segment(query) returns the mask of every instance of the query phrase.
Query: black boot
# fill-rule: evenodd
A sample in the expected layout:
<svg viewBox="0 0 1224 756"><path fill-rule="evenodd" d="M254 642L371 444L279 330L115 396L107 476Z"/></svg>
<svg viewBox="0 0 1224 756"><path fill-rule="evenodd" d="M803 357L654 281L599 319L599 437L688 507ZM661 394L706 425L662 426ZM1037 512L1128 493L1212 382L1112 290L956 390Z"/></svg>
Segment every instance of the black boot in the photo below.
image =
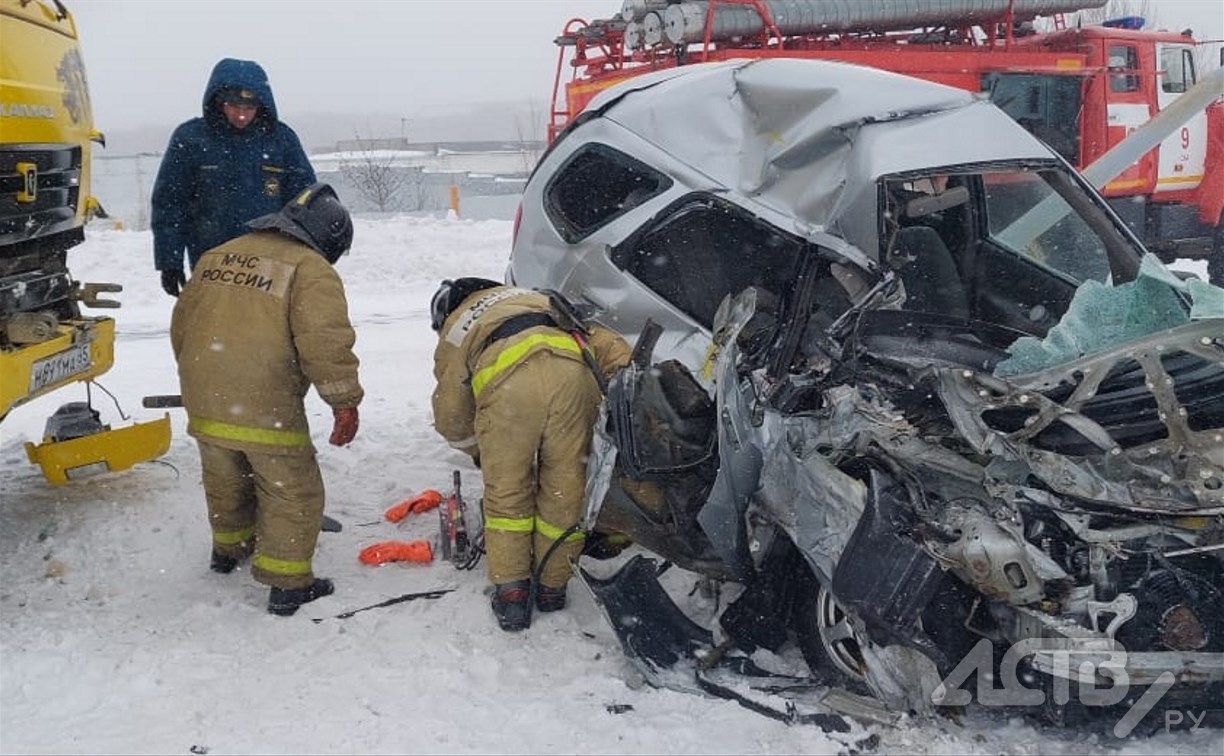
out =
<svg viewBox="0 0 1224 756"><path fill-rule="evenodd" d="M587 535L584 541L582 555L598 560L605 560L614 558L627 548L632 542L629 537L618 533L607 533L596 531Z"/></svg>
<svg viewBox="0 0 1224 756"><path fill-rule="evenodd" d="M559 611L565 607L566 603L566 587L564 586L557 588L546 586L541 584L537 586L536 599L536 609L542 613Z"/></svg>
<svg viewBox="0 0 1224 756"><path fill-rule="evenodd" d="M267 608L269 613L279 616L292 616L301 605L334 593L334 585L331 580L323 578L316 578L310 586L295 589L271 588Z"/></svg>
<svg viewBox="0 0 1224 756"><path fill-rule="evenodd" d="M220 574L230 574L237 566L239 561L237 558L221 554L214 550L211 554L210 563L210 570Z"/></svg>
<svg viewBox="0 0 1224 756"><path fill-rule="evenodd" d="M513 582L495 585L492 600L492 609L500 627L503 631L514 632L526 629L530 626L529 580L525 579Z"/></svg>

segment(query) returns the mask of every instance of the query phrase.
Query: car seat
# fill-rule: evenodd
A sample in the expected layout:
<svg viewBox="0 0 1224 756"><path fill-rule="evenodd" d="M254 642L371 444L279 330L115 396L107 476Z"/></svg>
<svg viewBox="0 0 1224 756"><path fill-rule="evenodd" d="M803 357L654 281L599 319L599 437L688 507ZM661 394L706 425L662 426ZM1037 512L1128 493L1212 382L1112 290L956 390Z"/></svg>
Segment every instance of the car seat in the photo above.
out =
<svg viewBox="0 0 1224 756"><path fill-rule="evenodd" d="M970 309L963 285L951 253L937 232L928 226L918 225L898 229L894 237L889 257L890 264L897 270L906 292L905 310L939 313L969 319Z"/></svg>

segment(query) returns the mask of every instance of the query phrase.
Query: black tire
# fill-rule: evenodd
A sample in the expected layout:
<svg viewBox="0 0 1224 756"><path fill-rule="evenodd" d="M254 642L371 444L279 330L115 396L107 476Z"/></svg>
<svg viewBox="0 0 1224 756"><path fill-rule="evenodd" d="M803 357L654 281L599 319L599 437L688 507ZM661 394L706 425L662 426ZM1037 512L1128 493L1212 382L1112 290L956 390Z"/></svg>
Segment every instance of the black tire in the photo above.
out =
<svg viewBox="0 0 1224 756"><path fill-rule="evenodd" d="M1214 230L1212 252L1208 260L1207 270L1209 282L1216 286L1224 287L1224 215L1223 213Z"/></svg>
<svg viewBox="0 0 1224 756"><path fill-rule="evenodd" d="M1073 682L1069 683L1069 700L1063 704L1056 703L1054 683L1049 677L1042 675L1041 685L1044 695L1044 700L1038 711L1037 721L1046 727L1104 734L1105 726L1111 726L1126 712L1126 708L1099 708L1086 706L1081 702L1077 684Z"/></svg>
<svg viewBox="0 0 1224 756"><path fill-rule="evenodd" d="M1224 287L1224 253L1216 253L1208 260L1208 278L1210 283L1219 287Z"/></svg>
<svg viewBox="0 0 1224 756"><path fill-rule="evenodd" d="M812 579L813 587L797 600L792 616L792 625L796 635L796 641L813 677L823 684L861 694L871 695L865 680L866 664L859 649L858 637L830 592Z"/></svg>

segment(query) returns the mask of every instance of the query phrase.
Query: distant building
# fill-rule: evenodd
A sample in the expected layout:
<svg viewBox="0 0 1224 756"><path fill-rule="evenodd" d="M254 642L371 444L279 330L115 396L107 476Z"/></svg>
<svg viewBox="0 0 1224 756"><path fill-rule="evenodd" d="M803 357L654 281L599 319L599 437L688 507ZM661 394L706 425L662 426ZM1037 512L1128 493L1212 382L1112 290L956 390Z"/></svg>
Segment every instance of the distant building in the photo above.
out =
<svg viewBox="0 0 1224 756"><path fill-rule="evenodd" d="M339 141L334 152L315 151L309 157L317 172L338 171L340 163L355 164L364 162L392 165L405 168L418 168L428 173L470 173L491 174L504 177L526 177L534 167L545 148L545 144L538 141L518 142L410 142L397 138L349 140Z"/></svg>
<svg viewBox="0 0 1224 756"><path fill-rule="evenodd" d="M468 141L446 142L412 142L402 137L357 139L338 141L334 147L334 152L392 151L434 153L450 152L467 153L530 152L541 153L547 145L542 141ZM313 153L327 153L327 149L314 149Z"/></svg>
<svg viewBox="0 0 1224 756"><path fill-rule="evenodd" d="M378 212L378 208L343 177L342 164L383 166L402 178L398 192L387 204L386 212L443 214L449 209L451 186L458 188L462 217L474 219L511 219L528 176L546 147L543 142L409 142L403 138L341 140L332 152L317 152L308 156L321 180L333 183L345 204L356 213ZM149 195L162 157L160 152L121 156L93 154L93 191L113 220L108 222L132 230L146 230L149 222Z"/></svg>
<svg viewBox="0 0 1224 756"><path fill-rule="evenodd" d="M525 182L546 146L540 141L516 142L410 142L401 138L380 138L338 141L334 152L317 152L309 156L320 179L333 184L344 201L355 212L444 212L449 208L452 187L458 190L463 217L512 218ZM370 183L380 184L379 189L392 189L391 196L371 189ZM383 196L381 208L373 195L379 193Z"/></svg>

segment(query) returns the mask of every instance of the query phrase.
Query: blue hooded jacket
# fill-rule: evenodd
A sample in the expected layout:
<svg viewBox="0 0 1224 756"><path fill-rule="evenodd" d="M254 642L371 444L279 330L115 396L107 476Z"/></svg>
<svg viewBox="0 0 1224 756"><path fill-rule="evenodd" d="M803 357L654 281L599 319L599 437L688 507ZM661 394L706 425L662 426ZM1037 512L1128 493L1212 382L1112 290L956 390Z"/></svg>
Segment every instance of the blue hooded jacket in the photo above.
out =
<svg viewBox="0 0 1224 756"><path fill-rule="evenodd" d="M192 269L204 251L250 231L244 223L257 217L279 211L287 201L317 180L295 131L278 120L276 107L266 73L257 62L226 58L215 65L203 96L203 115L179 125L172 134L156 178L151 199L155 266L157 270L182 270L184 250ZM245 129L232 128L222 111L218 93L231 87L253 91L260 102L255 119Z"/></svg>

